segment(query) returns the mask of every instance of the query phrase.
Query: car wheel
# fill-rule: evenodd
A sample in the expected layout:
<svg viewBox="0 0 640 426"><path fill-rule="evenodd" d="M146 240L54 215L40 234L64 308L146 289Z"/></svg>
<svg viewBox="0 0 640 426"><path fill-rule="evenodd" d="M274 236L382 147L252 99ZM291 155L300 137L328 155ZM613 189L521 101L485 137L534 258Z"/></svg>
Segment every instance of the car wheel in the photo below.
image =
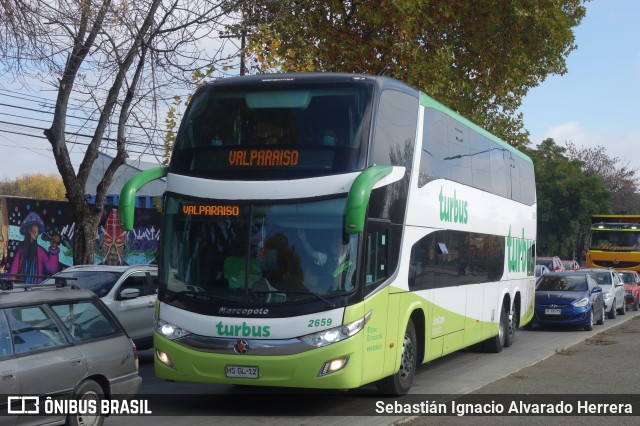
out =
<svg viewBox="0 0 640 426"><path fill-rule="evenodd" d="M639 303L638 298L636 298L634 303L632 307L633 312L634 311L638 311L639 307Z"/></svg>
<svg viewBox="0 0 640 426"><path fill-rule="evenodd" d="M608 318L611 319L615 319L617 316L617 311L615 307L615 299L614 299L610 310L608 313Z"/></svg>
<svg viewBox="0 0 640 426"><path fill-rule="evenodd" d="M86 380L80 384L74 393L74 399L78 400L87 401L94 400L96 408L101 406L101 402L104 398L104 392L99 384L92 380ZM67 416L66 425L71 426L101 426L104 421L104 416L98 413L92 414L83 414L80 413ZM87 402L86 405L90 405Z"/></svg>
<svg viewBox="0 0 640 426"><path fill-rule="evenodd" d="M623 301L622 306L618 311L619 315L625 315L626 313L626 303L623 298Z"/></svg>
<svg viewBox="0 0 640 426"><path fill-rule="evenodd" d="M593 330L594 326L594 315L593 310L592 308L589 312L588 324L584 326L585 331L589 331Z"/></svg>
<svg viewBox="0 0 640 426"><path fill-rule="evenodd" d="M603 325L605 321L605 313L604 306L602 306L600 318L597 320L597 324L599 325Z"/></svg>
<svg viewBox="0 0 640 426"><path fill-rule="evenodd" d="M416 332L413 322L409 320L405 333L402 350L400 368L398 372L380 380L375 384L380 393L387 395L397 396L406 394L409 390L412 384L417 366L417 357L418 357Z"/></svg>

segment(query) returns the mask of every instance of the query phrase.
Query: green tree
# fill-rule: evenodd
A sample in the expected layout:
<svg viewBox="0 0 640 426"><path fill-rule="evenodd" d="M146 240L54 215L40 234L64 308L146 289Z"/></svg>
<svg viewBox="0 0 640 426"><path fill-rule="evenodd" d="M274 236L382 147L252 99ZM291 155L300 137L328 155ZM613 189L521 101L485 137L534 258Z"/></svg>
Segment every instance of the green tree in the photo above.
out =
<svg viewBox="0 0 640 426"><path fill-rule="evenodd" d="M249 34L247 52L249 69L260 72L273 71L333 71L383 74L400 79L422 90L515 146L525 146L528 142L528 132L523 128L522 115L516 112L529 89L538 85L551 74L563 74L567 71L566 57L576 48L573 31L585 15L584 0L525 0L515 1L493 0L457 1L425 0L368 0L352 1L330 0L254 0L244 10L244 25L236 32Z"/></svg>
<svg viewBox="0 0 640 426"><path fill-rule="evenodd" d="M0 195L13 196L28 197L36 199L49 200L66 200L66 191L62 180L58 174L47 174L37 173L35 174L21 176L12 181L6 179L0 182Z"/></svg>
<svg viewBox="0 0 640 426"><path fill-rule="evenodd" d="M527 150L533 161L536 173L538 231L537 232L537 254L545 256L557 255L563 258L572 258L573 252L580 250L576 257L580 260L582 245L581 240L587 235L591 224L591 214L608 213L611 192L604 186L601 177L597 175L585 176L582 171L583 163L578 160L570 160L565 155L566 149L556 144L553 139L545 139L535 150Z"/></svg>

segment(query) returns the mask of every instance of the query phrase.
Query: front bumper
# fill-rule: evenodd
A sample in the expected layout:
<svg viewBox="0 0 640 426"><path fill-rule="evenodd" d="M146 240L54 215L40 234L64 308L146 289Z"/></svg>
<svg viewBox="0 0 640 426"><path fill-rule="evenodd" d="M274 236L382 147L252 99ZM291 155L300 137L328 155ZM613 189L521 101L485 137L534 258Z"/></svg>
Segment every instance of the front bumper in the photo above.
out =
<svg viewBox="0 0 640 426"><path fill-rule="evenodd" d="M582 308L570 307L565 306L560 308L554 308L556 309L560 309L560 314L549 314L546 310L552 308L536 307L535 313L532 322L536 324L561 325L559 324L570 325L588 325L590 321L589 313L590 313L592 307L590 305Z"/></svg>

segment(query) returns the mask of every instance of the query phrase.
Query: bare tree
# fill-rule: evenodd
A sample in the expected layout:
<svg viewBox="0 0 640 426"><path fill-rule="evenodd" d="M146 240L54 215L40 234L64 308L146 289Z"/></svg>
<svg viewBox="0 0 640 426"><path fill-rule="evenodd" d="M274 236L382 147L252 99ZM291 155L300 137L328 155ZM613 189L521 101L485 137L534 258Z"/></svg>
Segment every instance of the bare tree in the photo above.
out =
<svg viewBox="0 0 640 426"><path fill-rule="evenodd" d="M621 214L637 214L640 210L640 195L637 190L640 180L637 170L631 167L629 161L623 162L619 157L611 157L607 154L606 147L602 146L578 148L572 141L565 141L567 157L572 160L578 160L583 163L582 170L585 176L597 175L601 177L605 187L612 192L611 205L611 209L614 213Z"/></svg>
<svg viewBox="0 0 640 426"><path fill-rule="evenodd" d="M73 210L76 225L73 244L75 264L93 263L93 252L98 224L103 212L103 203L115 172L125 162L132 145L136 145L147 154L162 154L162 132L156 124L164 119L165 106L179 88L191 87L193 70L223 66L227 60L221 43L214 47L211 37L234 21L233 17L243 0L0 0L0 71L10 75L27 87L32 78L56 89L57 97L51 125L44 133L49 142ZM76 173L70 159L69 150L76 141L73 135L79 132L68 129L70 104L84 111L80 128L91 137ZM116 153L95 190L96 197L95 206L87 205L84 188L98 153L107 149ZM134 126L138 131L138 140L131 137ZM160 141L154 149L153 140Z"/></svg>

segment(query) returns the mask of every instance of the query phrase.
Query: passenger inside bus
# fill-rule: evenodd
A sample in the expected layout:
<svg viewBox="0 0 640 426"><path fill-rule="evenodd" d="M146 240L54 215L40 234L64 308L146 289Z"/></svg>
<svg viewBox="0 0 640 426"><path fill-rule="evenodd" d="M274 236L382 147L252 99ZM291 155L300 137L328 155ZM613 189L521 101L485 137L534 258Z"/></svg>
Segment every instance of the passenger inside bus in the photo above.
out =
<svg viewBox="0 0 640 426"><path fill-rule="evenodd" d="M322 141L322 145L327 146L334 146L338 144L338 138L337 134L334 130L330 128L326 128L323 132Z"/></svg>

